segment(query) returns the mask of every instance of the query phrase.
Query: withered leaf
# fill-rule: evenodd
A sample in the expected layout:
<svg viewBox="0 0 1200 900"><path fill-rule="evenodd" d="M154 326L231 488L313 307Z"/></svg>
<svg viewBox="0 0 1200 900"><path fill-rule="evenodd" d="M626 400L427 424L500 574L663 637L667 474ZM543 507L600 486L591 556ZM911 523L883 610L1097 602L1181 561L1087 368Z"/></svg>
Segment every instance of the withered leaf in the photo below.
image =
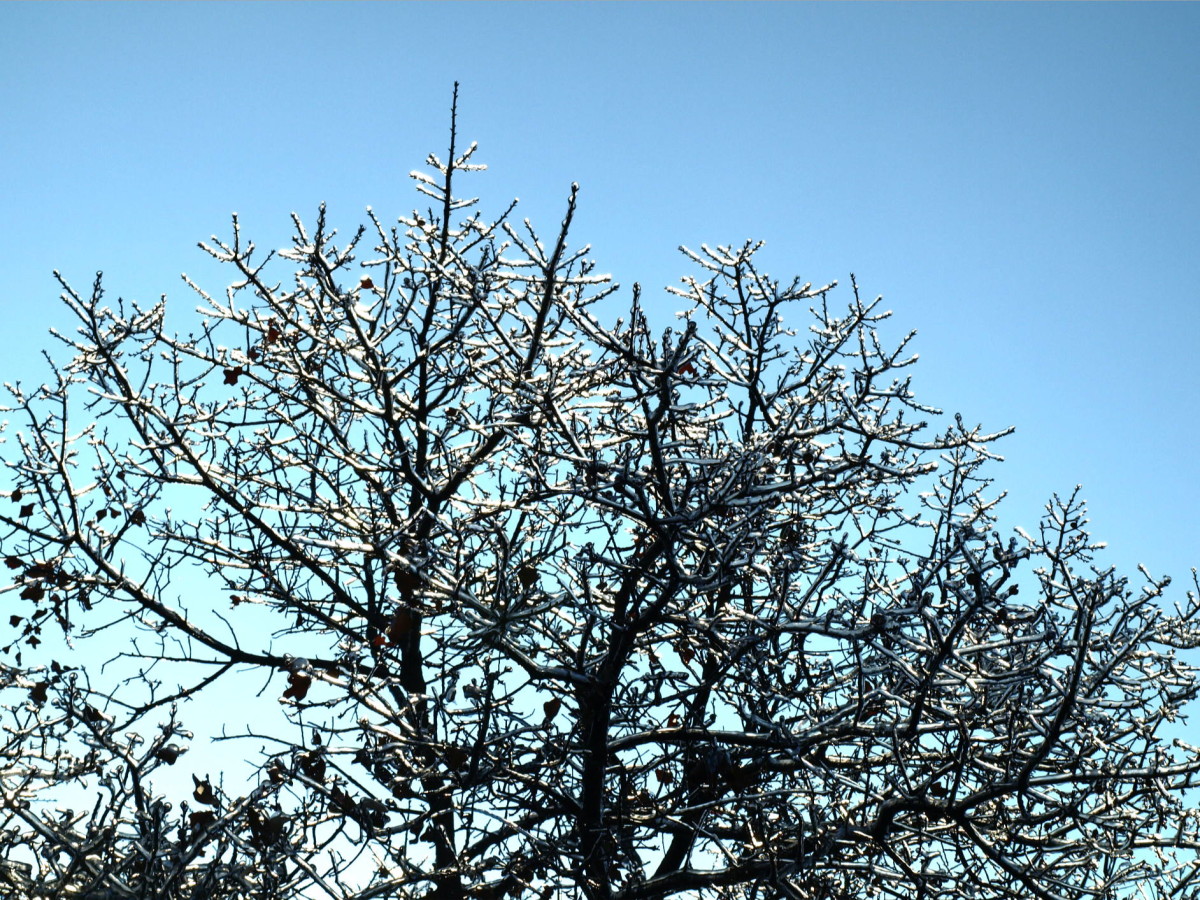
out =
<svg viewBox="0 0 1200 900"><path fill-rule="evenodd" d="M283 835L286 826L289 820L287 816L281 814L268 817L264 816L257 808L252 806L248 811L248 818L252 835L252 841L259 849L263 849L277 842Z"/></svg>
<svg viewBox="0 0 1200 900"><path fill-rule="evenodd" d="M34 504L30 503L22 506L19 512L19 516L22 518L26 518L32 515L35 508Z"/></svg>
<svg viewBox="0 0 1200 900"><path fill-rule="evenodd" d="M8 556L5 560L5 565L10 569L16 569L21 568L23 564L19 558L15 556Z"/></svg>
<svg viewBox="0 0 1200 900"><path fill-rule="evenodd" d="M216 819L216 813L210 810L200 810L189 814L189 824L191 828L198 831L205 829L215 823Z"/></svg>
<svg viewBox="0 0 1200 900"><path fill-rule="evenodd" d="M318 753L302 753L297 758L301 769L307 776L316 781L323 783L326 771L326 764L322 755Z"/></svg>
<svg viewBox="0 0 1200 900"><path fill-rule="evenodd" d="M47 691L49 684L48 682L41 682L30 688L30 697L33 702L39 705L43 704L48 700Z"/></svg>
<svg viewBox="0 0 1200 900"><path fill-rule="evenodd" d="M519 581L524 588L528 589L534 586L539 580L538 570L535 564L531 562L525 562L519 569L517 575Z"/></svg>
<svg viewBox="0 0 1200 900"><path fill-rule="evenodd" d="M330 791L330 797L333 803L334 807L344 814L351 814L355 810L356 804L353 798L338 785L335 784Z"/></svg>
<svg viewBox="0 0 1200 900"><path fill-rule="evenodd" d="M53 565L49 563L38 563L28 567L25 572L26 577L32 578L47 579L54 577L55 573Z"/></svg>
<svg viewBox="0 0 1200 900"><path fill-rule="evenodd" d="M217 806L218 802L210 782L207 778L202 781L194 774L192 776L195 786L193 795L197 802L211 806Z"/></svg>
<svg viewBox="0 0 1200 900"><path fill-rule="evenodd" d="M292 698L298 700L302 700L306 697L312 682L312 677L302 672L293 672L288 674L288 682L289 686L283 694L283 698Z"/></svg>

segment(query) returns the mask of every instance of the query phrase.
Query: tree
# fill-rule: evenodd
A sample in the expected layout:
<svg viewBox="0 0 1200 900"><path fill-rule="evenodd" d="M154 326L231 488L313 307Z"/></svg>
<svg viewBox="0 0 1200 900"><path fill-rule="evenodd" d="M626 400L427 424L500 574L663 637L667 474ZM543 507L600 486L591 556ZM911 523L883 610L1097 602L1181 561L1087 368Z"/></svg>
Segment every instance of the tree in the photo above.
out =
<svg viewBox="0 0 1200 900"><path fill-rule="evenodd" d="M205 293L190 335L170 332L164 305L104 304L100 277L86 296L59 278L77 326L45 386L9 385L8 505L0 515L13 639L6 649L0 883L23 895L141 898L806 898L1092 898L1191 895L1197 888L1198 811L1188 805L1200 752L1166 733L1198 690L1195 671L1179 654L1200 644L1197 594L1167 612L1160 578L1138 587L1097 562L1078 495L1051 501L1038 533L1001 538L986 473L996 435L956 421L936 430L910 390L908 339L889 349L877 334L881 301L766 276L755 263L756 244L683 251L696 271L672 292L684 307L678 327L653 335L635 285L626 317L603 324L617 291L568 240L578 190L572 186L562 227L547 243L508 210L492 221L454 193L476 150L459 150L453 113L449 155L412 176L429 205L389 227L376 217L340 245L321 208L313 230L296 218L292 248L260 258L233 220L232 238L200 245L238 274L223 297ZM254 767L247 780L214 778L230 745L189 744L186 717L206 694L230 680L249 695L268 683L279 712L240 737ZM103 685L99 671L47 658L50 627L76 642L105 642L132 677ZM45 805L81 785L90 803L82 814ZM190 774L186 788L155 788L177 771ZM290 281L274 281L281 259L295 266ZM369 232L374 256L355 262Z"/></svg>

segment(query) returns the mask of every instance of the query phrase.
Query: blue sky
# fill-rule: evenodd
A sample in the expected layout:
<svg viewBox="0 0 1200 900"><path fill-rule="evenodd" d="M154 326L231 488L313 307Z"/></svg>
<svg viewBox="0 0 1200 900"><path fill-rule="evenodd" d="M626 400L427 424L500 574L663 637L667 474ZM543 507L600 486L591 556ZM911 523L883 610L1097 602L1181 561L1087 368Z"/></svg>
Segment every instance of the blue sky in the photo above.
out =
<svg viewBox="0 0 1200 900"><path fill-rule="evenodd" d="M664 324L675 304L660 290L689 269L675 247L766 238L765 267L783 279L858 281L896 312L895 333L917 328L919 398L991 427L1018 426L993 474L1010 495L1005 524L1033 526L1048 495L1083 482L1096 536L1110 542L1110 560L1128 571L1139 561L1182 582L1200 559L1200 465L1197 461L1200 311L1200 53L1199 5L549 4L8 4L0 5L0 254L0 304L6 325L1 380L42 379L37 354L49 326L68 324L50 272L57 267L80 289L102 268L111 294L149 301L164 292L181 310L194 306L180 272L219 292L224 283L194 244L226 232L232 210L260 246L283 246L293 209L309 220L322 200L346 232L360 222L368 203L386 219L419 205L406 176L431 151L444 153L452 82L461 81L460 130L491 168L470 186L494 212L519 195L524 213L548 232L558 224L572 180L583 188L574 234L621 284L641 281Z"/></svg>

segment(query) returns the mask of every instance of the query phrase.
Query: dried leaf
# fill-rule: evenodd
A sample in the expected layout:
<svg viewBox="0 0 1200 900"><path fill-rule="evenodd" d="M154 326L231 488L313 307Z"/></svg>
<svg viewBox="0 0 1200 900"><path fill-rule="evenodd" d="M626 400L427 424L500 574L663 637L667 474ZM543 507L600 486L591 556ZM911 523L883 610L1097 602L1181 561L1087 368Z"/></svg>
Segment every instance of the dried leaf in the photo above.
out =
<svg viewBox="0 0 1200 900"><path fill-rule="evenodd" d="M200 810L189 814L189 824L192 829L197 831L204 830L216 822L216 813L210 810Z"/></svg>
<svg viewBox="0 0 1200 900"><path fill-rule="evenodd" d="M174 765L180 755L186 752L186 748L181 747L177 744L171 743L160 748L155 754L156 758L170 765Z"/></svg>
<svg viewBox="0 0 1200 900"><path fill-rule="evenodd" d="M326 769L326 764L322 754L314 752L306 752L299 755L297 759L301 769L308 777L316 781L323 782L325 777Z"/></svg>
<svg viewBox="0 0 1200 900"><path fill-rule="evenodd" d="M517 574L518 580L524 589L528 589L537 584L539 577L538 571L536 565L532 562L525 562L519 569Z"/></svg>
<svg viewBox="0 0 1200 900"><path fill-rule="evenodd" d="M304 700L312 683L312 677L304 672L293 672L288 674L288 682L289 686L283 694L283 698L291 698L297 700Z"/></svg>
<svg viewBox="0 0 1200 900"><path fill-rule="evenodd" d="M208 779L201 781L194 773L192 776L195 786L193 796L197 802L214 807L218 805L213 789Z"/></svg>

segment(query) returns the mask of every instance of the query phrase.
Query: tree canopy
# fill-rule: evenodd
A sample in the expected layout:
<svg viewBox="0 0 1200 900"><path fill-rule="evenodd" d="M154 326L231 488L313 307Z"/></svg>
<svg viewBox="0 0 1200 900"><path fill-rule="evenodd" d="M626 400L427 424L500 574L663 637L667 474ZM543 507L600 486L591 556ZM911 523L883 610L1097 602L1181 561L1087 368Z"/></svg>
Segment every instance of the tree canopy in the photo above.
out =
<svg viewBox="0 0 1200 900"><path fill-rule="evenodd" d="M0 760L0 894L137 898L720 898L1179 898L1197 890L1200 818L1193 804L1200 753L1170 731L1198 690L1186 652L1200 644L1196 591L1166 605L1167 578L1129 579L1100 563L1077 492L1053 499L1034 533L999 534L990 477L999 438L915 399L908 338L886 345L877 327L889 314L857 289L772 279L755 264L759 244L682 249L691 272L671 292L681 311L673 328L652 331L637 286L625 295L568 239L578 194L572 185L562 225L545 239L510 207L492 219L457 191L477 165L452 123L449 153L412 175L423 208L388 223L376 216L342 242L320 209L311 228L296 217L292 247L263 255L239 231L200 246L236 274L224 294L205 293L187 334L168 329L165 304L105 303L100 277L82 294L58 277L74 323L44 385L8 384L0 548L9 573ZM223 686L278 697L277 713L219 746L191 739L206 696ZM107 679L80 656L121 661L130 677ZM232 747L251 762L248 775L219 777ZM58 630L78 653L49 655L49 630ZM157 787L182 770L187 788Z"/></svg>

